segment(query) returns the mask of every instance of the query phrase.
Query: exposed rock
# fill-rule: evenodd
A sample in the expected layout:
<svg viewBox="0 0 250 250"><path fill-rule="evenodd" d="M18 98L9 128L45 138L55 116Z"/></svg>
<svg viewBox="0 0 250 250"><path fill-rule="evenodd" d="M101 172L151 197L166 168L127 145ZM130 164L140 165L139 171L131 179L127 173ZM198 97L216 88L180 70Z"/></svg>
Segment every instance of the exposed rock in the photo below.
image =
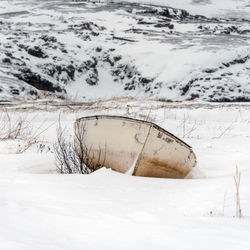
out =
<svg viewBox="0 0 250 250"><path fill-rule="evenodd" d="M90 75L87 79L86 77L86 81L89 85L94 86L92 85L97 85L98 81L98 75L96 71L95 74L90 74Z"/></svg>
<svg viewBox="0 0 250 250"><path fill-rule="evenodd" d="M184 96L189 90L191 86L194 82L198 81L198 79L196 78L191 80L181 89L182 91L181 95Z"/></svg>
<svg viewBox="0 0 250 250"><path fill-rule="evenodd" d="M48 57L43 51L40 47L36 46L32 47L34 48L29 48L27 52L31 55L39 58L46 58Z"/></svg>
<svg viewBox="0 0 250 250"><path fill-rule="evenodd" d="M57 41L56 37L47 35L44 35L39 38L46 42L51 42L56 43Z"/></svg>
<svg viewBox="0 0 250 250"><path fill-rule="evenodd" d="M202 71L209 74L214 73L219 70L215 68L211 68L209 69L205 69Z"/></svg>
<svg viewBox="0 0 250 250"><path fill-rule="evenodd" d="M19 73L15 74L16 77L21 80L40 90L45 90L51 92L66 92L59 86L53 86L55 85L51 82L45 79L44 79L39 75L33 72L31 72L31 70L27 68L23 69L22 69L21 73Z"/></svg>
<svg viewBox="0 0 250 250"><path fill-rule="evenodd" d="M20 93L18 89L11 89L11 93L14 95L19 95Z"/></svg>
<svg viewBox="0 0 250 250"><path fill-rule="evenodd" d="M2 62L7 64L11 64L11 59L9 58L4 58L3 60L2 58Z"/></svg>
<svg viewBox="0 0 250 250"><path fill-rule="evenodd" d="M170 23L164 23L166 24L160 23L157 24L153 26L157 28L168 28L172 30L173 28L174 30L174 25Z"/></svg>

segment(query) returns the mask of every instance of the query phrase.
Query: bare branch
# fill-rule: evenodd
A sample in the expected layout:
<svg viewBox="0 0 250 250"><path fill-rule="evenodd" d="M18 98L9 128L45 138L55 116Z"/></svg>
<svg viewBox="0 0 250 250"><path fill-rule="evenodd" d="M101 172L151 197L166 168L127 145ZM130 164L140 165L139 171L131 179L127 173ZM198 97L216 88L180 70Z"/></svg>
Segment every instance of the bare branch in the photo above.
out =
<svg viewBox="0 0 250 250"><path fill-rule="evenodd" d="M103 152L100 148L98 152L97 159L91 147L87 147L84 142L85 126L79 126L75 134L74 143L67 140L65 135L67 131L61 127L60 123L59 121L59 125L57 129L57 140L54 144L54 149L57 169L59 173L68 174L88 174L104 166L105 161L106 157L106 146L104 152L103 156ZM102 157L104 159L101 161Z"/></svg>

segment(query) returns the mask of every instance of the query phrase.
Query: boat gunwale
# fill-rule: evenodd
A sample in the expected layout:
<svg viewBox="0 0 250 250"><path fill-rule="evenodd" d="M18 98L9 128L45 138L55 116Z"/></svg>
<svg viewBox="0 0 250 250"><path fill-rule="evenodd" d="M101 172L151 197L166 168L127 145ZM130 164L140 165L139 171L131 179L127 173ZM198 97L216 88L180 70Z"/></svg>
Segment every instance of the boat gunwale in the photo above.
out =
<svg viewBox="0 0 250 250"><path fill-rule="evenodd" d="M138 122L149 125L162 132L168 135L174 139L178 142L183 144L192 150L192 147L185 142L174 135L161 127L158 125L152 122L136 119L122 116L118 116L110 115L112 116L106 115L95 115L93 116L89 116L78 118L75 123L84 120L92 120L97 119L95 120L102 119L117 119L131 121ZM194 154L193 150L192 153Z"/></svg>

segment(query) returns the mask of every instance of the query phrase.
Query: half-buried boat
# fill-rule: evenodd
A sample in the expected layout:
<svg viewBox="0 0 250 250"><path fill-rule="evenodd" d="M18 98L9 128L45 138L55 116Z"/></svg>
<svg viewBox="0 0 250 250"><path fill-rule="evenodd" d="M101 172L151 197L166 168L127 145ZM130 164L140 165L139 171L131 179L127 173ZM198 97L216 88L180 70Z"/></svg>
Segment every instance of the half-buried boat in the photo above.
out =
<svg viewBox="0 0 250 250"><path fill-rule="evenodd" d="M119 116L113 116L100 115L96 116L84 117L77 120L74 125L75 129L75 143L76 149L81 156L85 164L94 169L104 166L122 173L128 173L135 176L171 178L184 178L196 164L196 157L191 147L180 139L152 122L143 121Z"/></svg>

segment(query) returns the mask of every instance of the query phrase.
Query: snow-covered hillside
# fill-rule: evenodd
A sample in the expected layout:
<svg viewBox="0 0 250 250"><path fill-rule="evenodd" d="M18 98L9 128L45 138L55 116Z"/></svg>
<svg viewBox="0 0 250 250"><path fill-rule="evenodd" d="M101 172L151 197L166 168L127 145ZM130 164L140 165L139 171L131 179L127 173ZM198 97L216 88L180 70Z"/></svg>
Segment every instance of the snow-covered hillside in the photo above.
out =
<svg viewBox="0 0 250 250"><path fill-rule="evenodd" d="M177 8L184 9L194 15L197 14L203 15L209 17L232 17L249 18L249 1L247 0L190 0L124 0L123 2L148 4L155 5L165 6ZM119 0L111 0L114 2L122 2Z"/></svg>
<svg viewBox="0 0 250 250"><path fill-rule="evenodd" d="M13 125L21 116L23 121L29 124L30 134L21 133L17 139L0 140L0 250L60 250L105 249L164 250L168 249L207 250L248 250L250 243L250 183L250 157L249 153L250 143L250 105L227 105L167 104L163 102L124 100L110 101L85 105L52 106L42 103L35 105L13 105L0 110L1 118L5 115L7 110ZM165 179L134 177L102 169L89 175L57 175L52 144L56 138L56 129L60 116L61 126L66 127L69 136L73 136L73 123L76 118L94 114L121 115L142 119L146 117L184 140L192 146L197 156L198 164L186 179ZM241 173L240 196L243 219L235 218L235 189L233 179L237 163ZM25 147L31 133L39 135L34 143L25 152L20 153Z"/></svg>
<svg viewBox="0 0 250 250"><path fill-rule="evenodd" d="M248 1L236 1L232 0L216 1L194 1L189 0L181 1L164 0L149 1L145 0L120 2L120 1L97 2L87 1L15 1L1 1L0 8L0 101L47 98L49 96L81 101L89 101L106 98L127 96L149 98L171 101L189 100L222 101L250 101L250 84L249 80L250 56L249 40L250 34L250 20L248 16L250 9Z"/></svg>

